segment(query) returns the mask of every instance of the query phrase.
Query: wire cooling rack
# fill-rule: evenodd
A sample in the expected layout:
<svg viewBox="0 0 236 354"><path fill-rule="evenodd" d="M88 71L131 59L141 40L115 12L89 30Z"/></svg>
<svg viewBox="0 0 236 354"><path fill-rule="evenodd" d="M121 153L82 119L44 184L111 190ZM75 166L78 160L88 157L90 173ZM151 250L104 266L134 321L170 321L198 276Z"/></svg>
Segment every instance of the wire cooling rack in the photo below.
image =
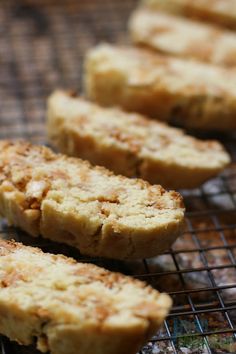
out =
<svg viewBox="0 0 236 354"><path fill-rule="evenodd" d="M81 257L74 249L40 239L33 240L22 232L10 227L3 220L0 226L0 237L14 238L27 244L40 246L43 250L72 256L82 261L88 261L104 267L131 275L146 281L159 290L170 293L174 301L174 306L162 329L139 354L176 353L236 353L236 231L236 164L219 177L205 184L202 188L189 191L182 191L187 209L187 214L185 232L169 252L154 259L128 262L111 261ZM85 51L99 41L109 41L122 42L127 41L125 30L129 13L136 4L134 0L73 0L64 1L36 0L2 1L0 5L0 138L26 138L37 143L46 143L44 122L46 97L54 89L58 87L81 90L82 59ZM0 344L1 354L30 353L38 353L33 347L29 348L21 347L2 338ZM235 137L223 137L218 137L226 146L230 152L236 162L236 144Z"/></svg>

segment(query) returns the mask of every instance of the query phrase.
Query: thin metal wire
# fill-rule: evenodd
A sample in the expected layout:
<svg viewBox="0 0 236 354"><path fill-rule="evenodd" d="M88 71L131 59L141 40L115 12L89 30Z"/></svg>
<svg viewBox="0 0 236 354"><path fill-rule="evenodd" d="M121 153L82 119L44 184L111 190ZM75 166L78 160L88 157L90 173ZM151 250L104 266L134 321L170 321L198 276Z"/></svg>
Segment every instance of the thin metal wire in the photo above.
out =
<svg viewBox="0 0 236 354"><path fill-rule="evenodd" d="M6 354L4 342L0 336L0 344L1 354Z"/></svg>
<svg viewBox="0 0 236 354"><path fill-rule="evenodd" d="M199 268L195 268L183 269L181 270L179 269L175 271L165 271L153 273L141 274L137 276L140 278L144 278L142 277L149 278L154 276L163 275L170 275L179 274L190 273L195 272L193 273L207 271L211 270L230 269L235 269L235 265L230 264L230 265L211 266L208 266ZM174 255L174 253L170 253L173 255ZM187 250L186 253L188 252ZM200 249L199 251L201 251Z"/></svg>
<svg viewBox="0 0 236 354"><path fill-rule="evenodd" d="M175 346L174 341L172 337L170 329L167 321L165 319L164 324L165 328L168 335L168 338L170 341L173 352L173 353L177 354L177 351ZM147 262L145 259L143 260L145 271L146 269L146 273L150 274L151 273ZM146 352L142 353L145 354L145 353Z"/></svg>
<svg viewBox="0 0 236 354"><path fill-rule="evenodd" d="M151 340L151 341L155 342L159 342L163 341L170 340L180 339L184 337L186 338L187 337L193 338L202 337L208 336L226 334L233 333L236 331L233 329L225 329L227 330L222 329L221 330L211 331L205 331L200 333L196 333L184 334L172 336L171 335L165 336L158 338L158 337ZM168 335L170 333L169 331ZM233 354L235 354L234 352Z"/></svg>
<svg viewBox="0 0 236 354"><path fill-rule="evenodd" d="M61 249L55 244L41 239L32 240L19 230L0 223L0 233L2 237L14 238L27 244L33 244L55 253L60 252L70 255L83 262L92 262L110 269L120 271L146 281L156 288L169 293L174 301L173 309L165 322L161 333L157 333L150 342L151 346L142 349L141 354L151 354L161 350L165 353L170 350L174 353L180 353L181 339L186 338L202 340L208 353L217 353L217 349L212 346L210 336L236 336L235 320L236 304L235 252L236 218L236 169L234 165L231 169L215 180L211 186L191 191L182 191L188 208L186 229L180 245L176 245L162 256L152 260L143 260L139 262L119 262L83 257L77 252L68 247ZM136 4L136 0L117 1L113 0L93 0L81 2L74 0L67 1L39 0L36 4L31 0L10 1L0 2L0 56L1 60L0 71L0 138L11 137L22 137L38 142L46 142L45 125L45 100L52 90L59 87L80 90L82 86L82 59L85 51L99 41L106 40L120 43L126 39L125 31L129 12ZM25 353L16 345L12 345L6 339L0 340L1 354ZM227 262L210 264L207 256L211 252L226 253ZM186 321L190 323L195 320L195 331L188 327L181 333L175 332L174 321ZM236 159L236 137L222 139ZM232 277L225 283L219 283L220 275ZM203 326L202 318L206 318L209 323L208 329ZM217 328L212 328L211 321L217 319ZM229 221L220 222L226 214ZM226 202L213 204L215 199ZM229 243L227 235L233 235ZM202 242L202 234L208 242ZM218 236L221 242L215 242Z"/></svg>
<svg viewBox="0 0 236 354"><path fill-rule="evenodd" d="M204 331L202 327L201 322L199 318L198 313L195 308L194 304L190 295L191 294L186 294L186 296L191 308L191 310L190 314L194 316L195 320L197 321L197 325L199 329L201 334L204 334ZM204 342L206 346L208 353L212 353L207 337L204 336ZM172 252L172 255L174 262L177 271L180 271L179 265L175 255ZM186 288L186 284L181 272L179 274L180 280L184 288Z"/></svg>
<svg viewBox="0 0 236 354"><path fill-rule="evenodd" d="M225 305L222 297L218 288L215 292L220 303L221 309L218 310L224 311L225 316L228 322L231 329L233 330L235 329L233 324L227 311L228 309ZM205 255L205 251L201 249L201 245L196 235L196 233L195 232L192 236L194 240L194 241L199 249L200 255L203 262L203 263L207 269L208 267L208 263L207 259ZM211 283L213 287L216 287L216 282L214 278L214 276L210 269L206 271L208 271L208 275ZM234 257L232 253L228 247L227 251L230 256L231 261L236 273L236 267L235 269L236 263ZM221 239L222 239L225 246L228 246L227 242L222 231L220 233ZM216 227L218 226L219 228L219 222L217 218L217 216L213 216L212 218ZM206 201L206 195L203 189L202 191L202 196ZM231 310L235 309L236 311L236 306L234 306ZM234 334L235 340L236 338L236 331ZM191 227L192 229L192 224Z"/></svg>

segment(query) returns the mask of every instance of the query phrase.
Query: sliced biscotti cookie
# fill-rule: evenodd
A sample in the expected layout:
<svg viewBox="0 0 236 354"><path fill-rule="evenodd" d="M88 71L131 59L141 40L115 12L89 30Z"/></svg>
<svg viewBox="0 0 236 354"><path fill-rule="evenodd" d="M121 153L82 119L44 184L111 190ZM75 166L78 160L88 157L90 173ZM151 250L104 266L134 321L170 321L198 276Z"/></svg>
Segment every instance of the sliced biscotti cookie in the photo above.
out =
<svg viewBox="0 0 236 354"><path fill-rule="evenodd" d="M89 160L92 164L103 165L118 174L122 174L129 177L138 176L154 184L158 183L167 188L190 188L198 186L205 181L221 171L230 161L230 157L219 143L215 141L202 141L186 135L179 129L172 128L163 123L148 119L140 115L132 113L126 113L118 109L104 108L83 99L62 91L57 91L49 97L48 106L48 135L52 144L63 153Z"/></svg>
<svg viewBox="0 0 236 354"><path fill-rule="evenodd" d="M89 51L85 61L85 87L89 98L105 106L119 105L130 111L136 111L150 116L186 127L205 130L231 131L236 129L236 71L190 60L181 59L162 55L138 48L130 47L122 47L106 44L102 44Z"/></svg>
<svg viewBox="0 0 236 354"><path fill-rule="evenodd" d="M144 181L114 175L109 171L101 167L92 167L88 162L53 153L50 149L42 146L33 146L29 143L22 141L16 142L0 141L0 213L8 218L9 222L24 229L33 236L41 235L52 240L66 243L76 247L84 254L92 256L100 256L120 259L149 257L154 256L169 248L181 232L184 216L184 210L181 196L175 192L167 192L159 185L152 186Z"/></svg>
<svg viewBox="0 0 236 354"><path fill-rule="evenodd" d="M62 256L47 254L36 248L26 247L19 243L0 240L0 333L21 344L28 345L36 342L39 350L45 353L58 354L136 354L141 347L158 329L169 312L172 301L168 295L160 293L144 283L118 273L114 273L90 264L78 263L72 259Z"/></svg>
<svg viewBox="0 0 236 354"><path fill-rule="evenodd" d="M181 57L191 58L205 62L231 67L236 66L236 36L234 32L222 29L216 26L195 21L162 12L156 12L146 7L142 7L133 12L129 24L129 28L132 40L137 44L144 45L159 52Z"/></svg>
<svg viewBox="0 0 236 354"><path fill-rule="evenodd" d="M141 3L153 9L162 10L172 13L188 17L192 17L204 21L213 23L235 30L236 28L236 0L142 0Z"/></svg>

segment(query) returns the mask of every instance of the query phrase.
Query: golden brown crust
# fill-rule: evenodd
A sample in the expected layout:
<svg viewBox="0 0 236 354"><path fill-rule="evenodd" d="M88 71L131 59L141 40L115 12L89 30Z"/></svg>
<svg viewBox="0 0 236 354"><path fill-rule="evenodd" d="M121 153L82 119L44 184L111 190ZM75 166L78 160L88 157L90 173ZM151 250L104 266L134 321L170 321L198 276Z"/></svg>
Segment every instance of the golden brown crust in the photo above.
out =
<svg viewBox="0 0 236 354"><path fill-rule="evenodd" d="M35 146L23 141L16 142L0 141L0 213L8 218L9 222L25 230L35 237L40 234L47 238L77 247L83 254L120 259L150 257L162 252L170 246L181 232L184 215L183 203L180 194L173 192L167 192L160 186L156 185L152 186L141 180L129 179L122 176L115 176L109 171L101 167L93 167L87 162L77 159L69 158L63 155L55 154L48 148L41 146Z"/></svg>
<svg viewBox="0 0 236 354"><path fill-rule="evenodd" d="M152 183L159 183L167 188L189 188L198 186L206 180L221 171L230 161L229 156L217 141L202 141L186 135L182 130L172 128L162 123L150 120L137 114L130 114L117 109L103 108L83 99L62 91L57 91L49 97L48 106L48 135L51 142L61 152L88 160L94 164L103 165L118 174L122 174L129 177L138 176Z"/></svg>
<svg viewBox="0 0 236 354"><path fill-rule="evenodd" d="M234 33L220 28L216 26L203 23L166 13L162 12L157 12L145 7L135 10L130 19L129 26L132 39L137 44L145 45L159 52L181 57L196 59L200 61L221 65L228 67L232 67L236 66L236 38Z"/></svg>
<svg viewBox="0 0 236 354"><path fill-rule="evenodd" d="M197 1L189 0L142 0L142 4L152 8L152 9L163 10L172 13L201 20L201 21L214 23L234 30L236 29L236 0L195 0Z"/></svg>
<svg viewBox="0 0 236 354"><path fill-rule="evenodd" d="M161 325L171 306L171 300L169 296L160 293L140 281L116 273L112 273L90 264L78 263L66 257L47 254L38 249L24 246L18 243L0 240L0 333L21 344L27 345L32 344L36 339L38 350L55 354L77 354L79 349L79 354L135 354L140 348Z"/></svg>
<svg viewBox="0 0 236 354"><path fill-rule="evenodd" d="M172 122L186 127L205 130L231 131L236 129L236 71L202 63L161 55L137 48L129 47L120 47L104 44L96 47L89 52L86 58L85 67L86 72L84 81L87 94L89 98L105 106L119 105L127 110L139 112L161 120Z"/></svg>

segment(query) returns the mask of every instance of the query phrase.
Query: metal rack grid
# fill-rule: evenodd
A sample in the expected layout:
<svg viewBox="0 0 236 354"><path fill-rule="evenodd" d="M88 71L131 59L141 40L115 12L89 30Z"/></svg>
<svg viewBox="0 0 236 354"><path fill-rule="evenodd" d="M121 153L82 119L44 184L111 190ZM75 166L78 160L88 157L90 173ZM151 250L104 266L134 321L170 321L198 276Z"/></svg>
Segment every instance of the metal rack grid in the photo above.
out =
<svg viewBox="0 0 236 354"><path fill-rule="evenodd" d="M33 240L21 231L10 227L3 221L0 226L0 236L19 240L27 244L40 246L43 250L72 256L82 261L88 261L112 270L117 270L144 280L159 290L170 293L174 301L174 306L162 329L143 349L140 354L174 353L236 353L236 165L233 166L216 179L205 184L201 189L182 191L187 209L186 228L183 236L178 240L170 251L154 259L128 262L111 261L98 259L90 259L82 257L72 248L65 246L59 248L57 244L41 239ZM23 137L38 143L46 143L44 123L46 98L52 90L59 87L81 90L82 59L85 51L99 41L108 41L123 42L127 41L125 30L129 13L136 4L136 0L80 0L57 1L49 0L26 0L10 1L0 2L0 138L13 137ZM36 349L21 347L2 338L0 346L2 354L29 353L37 353ZM219 137L226 146L236 162L236 144L235 137Z"/></svg>

